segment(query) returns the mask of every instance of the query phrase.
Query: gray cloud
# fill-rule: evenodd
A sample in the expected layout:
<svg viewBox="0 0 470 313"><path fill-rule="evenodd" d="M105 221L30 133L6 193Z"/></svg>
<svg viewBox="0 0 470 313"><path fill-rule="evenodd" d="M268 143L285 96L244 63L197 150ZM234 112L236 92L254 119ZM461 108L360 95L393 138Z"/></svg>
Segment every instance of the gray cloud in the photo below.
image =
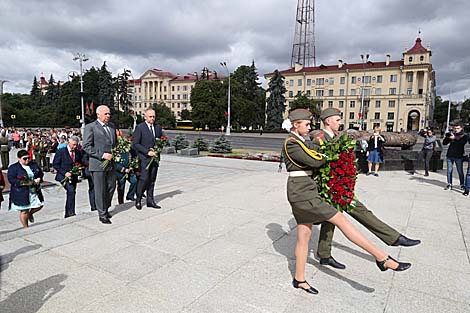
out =
<svg viewBox="0 0 470 313"><path fill-rule="evenodd" d="M277 69L286 69L289 65L295 25L296 1L275 0L237 1L204 0L198 1L175 0L99 1L21 1L5 0L0 3L0 79L11 80L5 86L5 92L29 92L33 76L43 73L48 77L52 73L58 79L66 80L68 72L78 69L78 64L71 59L77 51L85 52L89 57L86 67L99 67L105 60L114 73L129 67L137 78L148 68L158 68L178 73L191 73L205 66L220 71L219 61L225 60L232 69L255 60L260 75ZM468 54L470 45L465 36L470 24L465 15L470 7L466 1L454 0L444 2L435 0L413 1L354 1L316 1L316 24L317 64L335 64L339 58L349 63L359 63L361 53L370 53L372 61L382 61L388 52L394 60L401 59L402 53L413 45L420 27L424 45L430 43L433 53L432 62L436 72L439 93L446 97L452 85L455 100L469 95L470 61Z"/></svg>

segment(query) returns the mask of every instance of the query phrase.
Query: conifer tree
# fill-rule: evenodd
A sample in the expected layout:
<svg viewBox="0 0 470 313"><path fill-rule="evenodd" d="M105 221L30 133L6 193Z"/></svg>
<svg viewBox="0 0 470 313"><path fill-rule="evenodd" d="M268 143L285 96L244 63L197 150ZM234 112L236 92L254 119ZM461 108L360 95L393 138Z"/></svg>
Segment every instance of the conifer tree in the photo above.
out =
<svg viewBox="0 0 470 313"><path fill-rule="evenodd" d="M269 86L267 90L270 94L267 100L267 104L266 115L267 115L266 130L271 131L279 130L282 124L283 120L283 116L286 107L284 94L287 91L284 84L284 77L280 74L278 70L275 70L273 76L269 82Z"/></svg>

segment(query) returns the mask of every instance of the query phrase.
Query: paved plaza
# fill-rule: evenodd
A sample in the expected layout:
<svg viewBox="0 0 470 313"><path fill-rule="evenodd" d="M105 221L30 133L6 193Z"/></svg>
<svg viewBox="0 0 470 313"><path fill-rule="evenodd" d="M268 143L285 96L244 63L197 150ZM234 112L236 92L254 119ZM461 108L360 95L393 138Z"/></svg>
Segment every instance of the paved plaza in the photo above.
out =
<svg viewBox="0 0 470 313"><path fill-rule="evenodd" d="M319 227L314 227L306 276L308 281L321 292L313 297L291 286L294 267L294 249L296 238L296 225L286 198L286 172L277 173L277 163L204 157L190 158L164 155L157 182L157 199L163 210L144 208L140 212L129 202L113 208L112 225L103 225L89 208L86 180L78 185L77 216L63 220L65 192L54 186L45 190L46 205L37 215L35 223L27 230L21 230L17 212L6 212L7 200L0 211L0 313L66 312L95 313L186 312L350 312L386 313L409 312L470 312L470 262L470 200L457 191L444 191L445 172L431 173L427 178L421 174L411 175L402 171L382 172L379 177L359 175L357 187L358 197L382 219L410 237L423 240L421 245L409 248L388 247L361 226L363 233L396 259L413 262L411 269L405 272L380 272L372 258L346 240L340 231L335 232L333 256L348 266L345 270L337 270L319 265L315 255ZM47 173L46 180L53 181L53 174Z"/></svg>

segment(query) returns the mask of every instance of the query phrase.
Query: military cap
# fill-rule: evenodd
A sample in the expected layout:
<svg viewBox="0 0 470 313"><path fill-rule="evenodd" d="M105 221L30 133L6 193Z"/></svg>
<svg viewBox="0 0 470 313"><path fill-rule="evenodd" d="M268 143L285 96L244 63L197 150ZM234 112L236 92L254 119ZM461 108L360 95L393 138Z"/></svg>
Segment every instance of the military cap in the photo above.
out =
<svg viewBox="0 0 470 313"><path fill-rule="evenodd" d="M321 112L320 117L321 120L324 120L329 117L334 116L340 116L340 110L335 108L326 108Z"/></svg>
<svg viewBox="0 0 470 313"><path fill-rule="evenodd" d="M299 120L311 120L312 116L312 114L309 110L301 108L299 108L294 110L289 113L289 119L293 122Z"/></svg>

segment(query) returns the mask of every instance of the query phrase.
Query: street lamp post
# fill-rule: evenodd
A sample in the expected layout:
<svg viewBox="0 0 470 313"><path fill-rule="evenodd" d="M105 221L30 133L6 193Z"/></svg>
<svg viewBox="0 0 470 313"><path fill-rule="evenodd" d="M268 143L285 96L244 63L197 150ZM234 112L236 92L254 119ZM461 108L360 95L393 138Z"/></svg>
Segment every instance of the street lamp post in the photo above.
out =
<svg viewBox="0 0 470 313"><path fill-rule="evenodd" d="M229 136L230 134L230 129L231 127L230 122L231 116L230 107L230 103L231 85L231 81L230 72L225 61L224 62L220 62L220 65L227 71L228 79L228 95L227 114L227 122L226 135Z"/></svg>
<svg viewBox="0 0 470 313"><path fill-rule="evenodd" d="M83 93L83 62L89 61L88 60L88 58L86 58L85 54L78 52L74 58L72 59L75 61L79 60L80 68L80 84L81 104L81 120L82 124L81 127L81 131L82 135L84 134L85 122L84 102Z"/></svg>
<svg viewBox="0 0 470 313"><path fill-rule="evenodd" d="M364 103L364 92L365 68L365 64L368 60L369 58L369 54L368 54L364 57L363 53L362 55L361 53L361 57L363 68L362 87L361 97L361 101L360 116L360 130L365 130L363 129L364 123L364 110L365 112Z"/></svg>
<svg viewBox="0 0 470 313"><path fill-rule="evenodd" d="M6 80L0 80L0 128L3 128L4 126L2 112L2 106L3 90L3 85L5 82L9 82Z"/></svg>
<svg viewBox="0 0 470 313"><path fill-rule="evenodd" d="M135 132L136 124L136 101L136 94L135 79L131 71L129 70L128 72L131 77L132 77L133 87L132 103L133 109L133 121L134 119L133 125L133 129Z"/></svg>
<svg viewBox="0 0 470 313"><path fill-rule="evenodd" d="M448 133L449 131L450 118L451 108L451 91L450 89L449 94L448 109L447 116L446 131L444 132Z"/></svg>

